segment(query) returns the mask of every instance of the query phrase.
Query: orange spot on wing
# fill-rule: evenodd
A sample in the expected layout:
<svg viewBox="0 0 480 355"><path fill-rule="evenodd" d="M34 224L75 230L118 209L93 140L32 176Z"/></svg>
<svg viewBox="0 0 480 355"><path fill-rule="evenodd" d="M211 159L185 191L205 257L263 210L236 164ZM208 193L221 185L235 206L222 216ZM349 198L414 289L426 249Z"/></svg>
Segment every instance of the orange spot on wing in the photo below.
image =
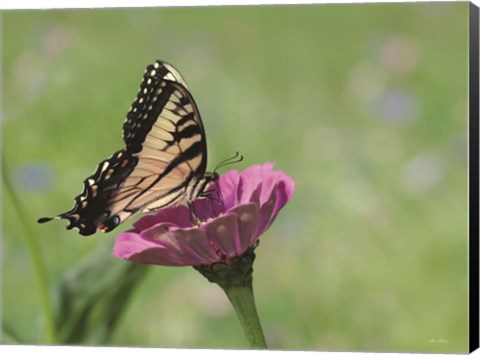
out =
<svg viewBox="0 0 480 355"><path fill-rule="evenodd" d="M108 232L108 228L104 225L102 224L98 226L97 229L103 232Z"/></svg>

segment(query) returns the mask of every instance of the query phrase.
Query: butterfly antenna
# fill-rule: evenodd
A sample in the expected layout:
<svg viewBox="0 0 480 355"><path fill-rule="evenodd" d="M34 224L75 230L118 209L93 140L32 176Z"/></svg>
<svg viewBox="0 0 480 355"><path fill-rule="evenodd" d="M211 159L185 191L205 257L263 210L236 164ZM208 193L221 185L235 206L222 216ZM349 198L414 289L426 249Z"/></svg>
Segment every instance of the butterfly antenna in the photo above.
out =
<svg viewBox="0 0 480 355"><path fill-rule="evenodd" d="M218 175L217 170L228 165L237 163L242 161L244 157L237 151L234 156L228 158L224 160L217 165L213 171L212 175L217 177L213 179L214 188L206 191L205 195L210 199L217 202L221 204L221 208L224 212L225 208L223 201L223 197L219 188L218 183Z"/></svg>
<svg viewBox="0 0 480 355"><path fill-rule="evenodd" d="M237 151L234 156L228 158L221 162L215 167L214 172L215 174L217 171L217 170L225 166L232 164L238 163L242 161L244 157L242 156L244 155L240 155L238 151Z"/></svg>

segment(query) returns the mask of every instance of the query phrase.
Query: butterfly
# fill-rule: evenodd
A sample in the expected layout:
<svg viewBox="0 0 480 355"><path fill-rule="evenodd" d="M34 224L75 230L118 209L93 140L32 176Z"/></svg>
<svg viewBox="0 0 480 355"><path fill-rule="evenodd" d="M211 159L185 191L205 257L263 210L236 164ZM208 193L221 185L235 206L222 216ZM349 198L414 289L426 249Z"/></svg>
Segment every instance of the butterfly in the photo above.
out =
<svg viewBox="0 0 480 355"><path fill-rule="evenodd" d="M189 203L198 197L205 196L207 184L218 179L218 174L206 172L207 152L205 132L198 109L183 77L173 66L163 61L158 60L153 64L147 66L137 96L130 109L123 125L123 137L125 148L116 152L109 158L101 162L94 173L83 182L83 192L75 198L75 206L70 210L53 217L40 218L37 222L42 223L61 218L68 220L67 229L78 228L80 234L86 236L93 234L98 230L109 232L128 219L137 214L155 211L159 209Z"/></svg>

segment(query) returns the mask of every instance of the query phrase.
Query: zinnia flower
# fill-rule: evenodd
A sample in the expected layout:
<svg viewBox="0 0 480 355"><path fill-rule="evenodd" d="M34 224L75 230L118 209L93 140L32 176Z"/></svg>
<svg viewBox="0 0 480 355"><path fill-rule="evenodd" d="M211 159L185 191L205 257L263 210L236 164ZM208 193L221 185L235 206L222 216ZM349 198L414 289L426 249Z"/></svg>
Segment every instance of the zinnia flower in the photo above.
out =
<svg viewBox="0 0 480 355"><path fill-rule="evenodd" d="M279 171L273 171L273 162L249 167L241 173L235 170L230 171L222 175L217 182L221 202L210 199L199 199L193 202L192 209L200 220L200 224L194 224L189 208L183 205L161 210L154 215L147 215L134 224L134 229L120 234L116 239L113 254L118 257L137 263L176 266L190 266L209 265L230 260L242 255L250 249L254 248L258 239L271 225L279 212L292 198L295 184L292 178Z"/></svg>
<svg viewBox="0 0 480 355"><path fill-rule="evenodd" d="M115 256L137 263L176 266L192 266L210 281L219 285L225 292L236 312L250 346L254 348L263 348L267 347L254 302L252 283L253 263L255 257L254 250L258 243L259 237L270 227L280 210L289 202L293 195L295 184L292 178L279 171L273 171L273 162L260 165L251 166L241 173L234 170L220 176L212 193L218 191L218 196L213 195L208 199L199 199L192 202L191 211L186 205L161 210L154 215L145 216L135 223L133 229L119 235L116 239L113 252ZM193 221L192 210L199 221Z"/></svg>

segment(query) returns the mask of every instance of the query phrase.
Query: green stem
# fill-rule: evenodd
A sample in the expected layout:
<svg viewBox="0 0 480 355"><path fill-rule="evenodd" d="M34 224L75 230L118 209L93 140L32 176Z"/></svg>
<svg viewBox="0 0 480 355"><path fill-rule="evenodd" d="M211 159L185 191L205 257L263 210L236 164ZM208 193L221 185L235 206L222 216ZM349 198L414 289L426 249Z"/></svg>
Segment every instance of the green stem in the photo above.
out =
<svg viewBox="0 0 480 355"><path fill-rule="evenodd" d="M48 344L55 344L56 337L55 334L55 328L53 312L49 298L48 285L46 270L42 257L40 253L40 248L29 226L30 221L27 220L21 204L17 197L15 192L9 180L4 159L2 159L2 174L5 190L9 194L13 209L14 209L20 221L19 226L22 231L21 235L24 237L33 268L36 278L39 295L45 322L46 340Z"/></svg>
<svg viewBox="0 0 480 355"><path fill-rule="evenodd" d="M223 288L234 308L238 317L248 342L252 348L259 349L267 349L267 346L260 322L255 305L253 291L251 281L243 285L224 287Z"/></svg>

